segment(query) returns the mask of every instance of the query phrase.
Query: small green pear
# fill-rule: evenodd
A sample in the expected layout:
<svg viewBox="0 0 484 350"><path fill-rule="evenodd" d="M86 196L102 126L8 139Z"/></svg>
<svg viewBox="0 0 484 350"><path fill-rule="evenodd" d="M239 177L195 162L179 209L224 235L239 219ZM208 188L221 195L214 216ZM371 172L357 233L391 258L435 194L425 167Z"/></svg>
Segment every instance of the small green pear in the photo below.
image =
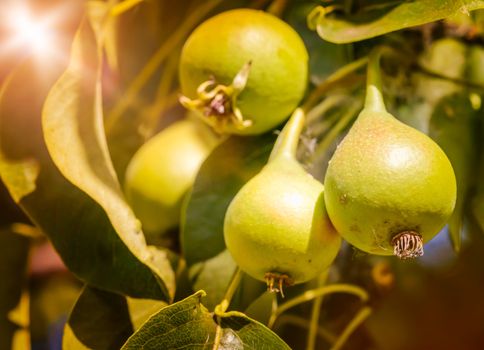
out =
<svg viewBox="0 0 484 350"><path fill-rule="evenodd" d="M274 128L288 118L304 95L307 86L308 70L308 53L303 40L295 30L284 21L264 11L244 8L240 8L220 13L208 19L194 29L184 44L180 57L179 72L181 90L184 96L179 101L186 107L197 112L202 120L223 134L251 135L264 133Z"/></svg>
<svg viewBox="0 0 484 350"><path fill-rule="evenodd" d="M168 230L175 227L179 224L182 201L186 193L192 185L199 168L202 163L219 141L219 137L214 134L210 128L199 122L188 118L174 123L156 135L141 147L132 158L127 168L124 188L126 196L135 214L142 223L142 227L148 241L155 242Z"/></svg>
<svg viewBox="0 0 484 350"><path fill-rule="evenodd" d="M306 172L294 157L300 132L304 123L304 114L295 113L279 136L268 164L238 192L230 204L226 213L224 225L224 236L227 247L236 262L243 271L256 279L267 282L270 290L281 291L283 286L305 282L315 277L331 264L340 249L341 240L330 222L325 209L323 195L323 185Z"/></svg>
<svg viewBox="0 0 484 350"><path fill-rule="evenodd" d="M432 238L443 228L453 211L456 200L456 180L451 163L440 147L426 135L402 123L386 111L381 93L378 63L380 57L372 57L369 64L367 95L365 106L347 135L339 145L329 163L324 183L325 187L325 201L330 219L337 230L347 241L360 250L377 255L396 255L403 259L423 255L423 244Z"/></svg>

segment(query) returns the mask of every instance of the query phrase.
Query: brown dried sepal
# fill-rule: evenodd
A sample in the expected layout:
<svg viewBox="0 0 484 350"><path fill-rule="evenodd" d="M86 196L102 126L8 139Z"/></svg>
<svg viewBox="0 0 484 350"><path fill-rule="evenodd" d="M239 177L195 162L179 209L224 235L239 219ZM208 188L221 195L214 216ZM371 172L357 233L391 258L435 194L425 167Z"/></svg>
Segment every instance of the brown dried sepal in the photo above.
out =
<svg viewBox="0 0 484 350"><path fill-rule="evenodd" d="M284 298L284 294L283 289L284 286L292 286L294 283L292 279L287 275L283 274L269 272L267 273L266 273L264 277L266 281L268 289L269 292L278 293L280 293L283 298Z"/></svg>
<svg viewBox="0 0 484 350"><path fill-rule="evenodd" d="M218 84L213 77L201 84L197 89L197 99L191 99L185 96L180 96L180 102L185 108L196 111L198 116L207 124L211 126L214 130L220 133L225 133L228 125L232 125L237 129L241 130L251 126L253 121L245 119L237 105L237 97L243 90L247 83L251 65L249 60L242 68L234 78L231 84L227 86L222 84Z"/></svg>
<svg viewBox="0 0 484 350"><path fill-rule="evenodd" d="M402 260L419 257L424 254L423 245L423 241L422 236L418 233L414 231L404 231L394 236L391 242L394 248L394 254Z"/></svg>

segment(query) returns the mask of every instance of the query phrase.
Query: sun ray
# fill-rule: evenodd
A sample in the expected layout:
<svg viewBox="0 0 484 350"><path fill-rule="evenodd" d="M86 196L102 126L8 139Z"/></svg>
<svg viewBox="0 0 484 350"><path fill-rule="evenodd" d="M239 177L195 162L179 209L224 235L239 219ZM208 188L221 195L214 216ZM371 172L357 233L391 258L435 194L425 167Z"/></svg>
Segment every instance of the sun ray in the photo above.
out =
<svg viewBox="0 0 484 350"><path fill-rule="evenodd" d="M62 31L60 27L68 14L69 9L65 6L60 6L48 8L34 8L26 1L15 0L2 3L0 7L0 18L2 29L2 37L0 43L0 59L3 57L13 57L20 60L24 58L31 57L41 66L52 64L58 64L66 61L68 54L65 45L61 42L64 40Z"/></svg>

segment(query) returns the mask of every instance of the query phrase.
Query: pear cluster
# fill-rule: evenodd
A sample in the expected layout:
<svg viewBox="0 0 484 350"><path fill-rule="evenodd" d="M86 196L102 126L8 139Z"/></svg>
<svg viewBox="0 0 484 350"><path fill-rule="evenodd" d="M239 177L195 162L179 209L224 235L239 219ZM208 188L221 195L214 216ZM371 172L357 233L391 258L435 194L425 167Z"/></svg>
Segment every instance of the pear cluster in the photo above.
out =
<svg viewBox="0 0 484 350"><path fill-rule="evenodd" d="M268 162L259 173L243 186L228 206L224 221L224 238L228 250L241 270L256 279L267 282L269 290L283 292L283 287L308 281L319 275L332 264L338 253L343 238L355 247L370 254L395 255L403 259L422 256L424 244L441 230L453 212L456 200L456 179L450 161L440 147L426 135L402 123L387 111L382 97L379 62L382 51L376 50L369 57L365 106L330 160L323 184L312 177L297 160L296 151L305 122L305 111L296 107L304 94L307 78L307 52L301 39L293 29L281 20L262 12L244 9L225 12L206 21L195 30L186 42L181 56L180 78L183 95L180 102L187 108L196 111L199 118L219 133L258 134L272 129L293 112L277 139ZM150 241L179 224L182 198L192 185L199 166L219 140L201 124L197 126L191 121L181 121L163 131L143 146L132 159L126 174L126 194Z"/></svg>
<svg viewBox="0 0 484 350"><path fill-rule="evenodd" d="M328 166L323 186L304 170L295 157L298 139L304 123L304 113L297 109L279 136L267 165L239 191L230 204L225 216L224 235L227 247L240 268L254 278L266 281L270 290L282 292L283 286L305 282L317 276L333 262L340 247L340 236L362 251L379 255L395 255L402 259L417 257L423 255L423 245L440 231L452 214L456 199L456 180L450 161L440 147L426 135L402 123L386 111L381 92L379 65L380 52L370 58L365 106L347 135L338 146Z"/></svg>

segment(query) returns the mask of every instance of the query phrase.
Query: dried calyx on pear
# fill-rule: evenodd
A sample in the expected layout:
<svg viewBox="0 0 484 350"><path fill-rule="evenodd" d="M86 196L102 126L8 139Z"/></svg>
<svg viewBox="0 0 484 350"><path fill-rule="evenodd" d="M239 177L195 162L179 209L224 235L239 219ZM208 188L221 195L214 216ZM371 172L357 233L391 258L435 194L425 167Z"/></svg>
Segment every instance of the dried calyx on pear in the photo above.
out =
<svg viewBox="0 0 484 350"><path fill-rule="evenodd" d="M308 53L301 37L292 27L277 17L262 11L250 9L234 9L216 15L208 19L197 27L184 44L180 58L179 73L182 96L180 100L185 107L196 112L199 118L220 133L247 135L261 134L274 128L288 118L303 97L307 86L308 70Z"/></svg>

